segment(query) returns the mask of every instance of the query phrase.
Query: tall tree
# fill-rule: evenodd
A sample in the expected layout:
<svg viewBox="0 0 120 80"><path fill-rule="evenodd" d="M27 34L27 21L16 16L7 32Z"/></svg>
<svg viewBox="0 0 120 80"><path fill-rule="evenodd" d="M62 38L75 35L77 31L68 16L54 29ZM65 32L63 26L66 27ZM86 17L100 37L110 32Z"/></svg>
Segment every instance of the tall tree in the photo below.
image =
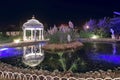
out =
<svg viewBox="0 0 120 80"><path fill-rule="evenodd" d="M87 31L87 30L92 31L96 28L96 21L92 19L91 18L88 22L87 21L83 27L83 29Z"/></svg>

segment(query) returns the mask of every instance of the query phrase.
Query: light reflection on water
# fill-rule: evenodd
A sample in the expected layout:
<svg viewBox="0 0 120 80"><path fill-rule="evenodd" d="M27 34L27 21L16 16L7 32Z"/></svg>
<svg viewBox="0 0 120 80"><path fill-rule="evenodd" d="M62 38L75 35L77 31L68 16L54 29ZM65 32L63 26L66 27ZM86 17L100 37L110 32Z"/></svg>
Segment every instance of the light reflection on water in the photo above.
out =
<svg viewBox="0 0 120 80"><path fill-rule="evenodd" d="M32 46L28 46L19 48L1 48L0 51L0 55L1 61L6 62L4 63L13 64L11 65L21 67L28 68L30 65L30 67L34 67L38 69L43 69L51 71L56 70L63 71L70 70L68 71L79 72L84 72L89 71L102 69L105 70L110 69L114 69L116 67L120 66L120 49L119 44L113 43L84 43L84 47L80 50L74 53L64 53L66 54L60 53L52 54L44 52L41 48L42 45L41 44Z"/></svg>
<svg viewBox="0 0 120 80"><path fill-rule="evenodd" d="M117 44L116 43L108 44L104 44L103 46L99 47L101 44L99 43L93 43L93 47L91 47L89 54L89 58L95 60L103 61L115 64L120 64L120 55L118 51L117 53ZM105 46L110 46L108 48ZM102 49L99 48L104 48ZM101 50L101 51L100 52L100 50ZM106 51L107 50L109 51Z"/></svg>
<svg viewBox="0 0 120 80"><path fill-rule="evenodd" d="M0 59L3 58L7 58L16 56L21 55L22 55L22 50L21 49L11 48L0 48Z"/></svg>
<svg viewBox="0 0 120 80"><path fill-rule="evenodd" d="M106 62L118 65L120 65L120 55L113 55L105 54L107 55L103 54L98 54L94 55L90 55L90 57L93 61L94 60L98 61L96 60Z"/></svg>

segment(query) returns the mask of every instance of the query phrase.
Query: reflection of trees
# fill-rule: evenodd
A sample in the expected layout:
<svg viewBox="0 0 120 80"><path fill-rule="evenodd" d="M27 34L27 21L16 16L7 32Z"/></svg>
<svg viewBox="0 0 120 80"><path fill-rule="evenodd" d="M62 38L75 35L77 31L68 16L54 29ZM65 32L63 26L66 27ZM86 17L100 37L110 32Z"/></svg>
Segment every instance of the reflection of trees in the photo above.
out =
<svg viewBox="0 0 120 80"><path fill-rule="evenodd" d="M112 51L113 55L115 55L117 51L116 50L116 43L113 43L112 46Z"/></svg>
<svg viewBox="0 0 120 80"><path fill-rule="evenodd" d="M98 55L98 51L100 53L111 53L112 49L111 50L112 46L111 43L101 43L97 42L94 42L90 43L86 43L84 44L85 46L84 45L86 53L97 53Z"/></svg>
<svg viewBox="0 0 120 80"><path fill-rule="evenodd" d="M52 71L56 69L59 69L58 57L57 54L53 54L47 53L45 54L45 58L43 62L41 62L43 63L37 66L38 69L42 69Z"/></svg>
<svg viewBox="0 0 120 80"><path fill-rule="evenodd" d="M59 62L60 62L62 67L65 72L66 70L66 66L65 62L66 64L65 58L61 57L63 56L63 52L59 52L57 53L59 57Z"/></svg>
<svg viewBox="0 0 120 80"><path fill-rule="evenodd" d="M69 69L68 71L77 70L77 63L80 59L81 58L77 58L72 64Z"/></svg>
<svg viewBox="0 0 120 80"><path fill-rule="evenodd" d="M80 57L78 53L77 52L73 53L67 53L61 52L57 52L57 54L53 54L47 53L45 54L45 58L43 62L39 65L38 64L37 68L40 69L52 71L56 70L59 71L66 71L79 72L84 70L82 69L86 69L86 62L81 58Z"/></svg>
<svg viewBox="0 0 120 80"><path fill-rule="evenodd" d="M65 57L63 52L58 52L57 54L58 54L59 57L59 61L63 70L63 71L76 71L77 69L79 69L79 64L80 66L84 66L85 65L85 62L78 57L76 57L75 59L74 56L71 56L71 57ZM71 54L71 53L69 53L67 55L68 56L69 54ZM72 53L73 55L74 53ZM74 58L74 59L73 58Z"/></svg>

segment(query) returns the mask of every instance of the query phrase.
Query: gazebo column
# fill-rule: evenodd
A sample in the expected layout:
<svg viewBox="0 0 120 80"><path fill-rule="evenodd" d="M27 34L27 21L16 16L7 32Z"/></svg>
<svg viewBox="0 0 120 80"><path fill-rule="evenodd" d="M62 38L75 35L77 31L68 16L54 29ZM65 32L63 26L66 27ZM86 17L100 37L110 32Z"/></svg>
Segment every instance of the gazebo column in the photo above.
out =
<svg viewBox="0 0 120 80"><path fill-rule="evenodd" d="M39 48L40 49L39 52L42 53L41 47L42 45L40 43Z"/></svg>
<svg viewBox="0 0 120 80"><path fill-rule="evenodd" d="M31 40L33 40L33 30L31 30Z"/></svg>
<svg viewBox="0 0 120 80"><path fill-rule="evenodd" d="M36 42L36 30L35 28L34 35L34 39Z"/></svg>
<svg viewBox="0 0 120 80"><path fill-rule="evenodd" d="M39 40L41 40L41 30L39 30Z"/></svg>
<svg viewBox="0 0 120 80"><path fill-rule="evenodd" d="M40 30L40 40L42 40L42 30Z"/></svg>
<svg viewBox="0 0 120 80"><path fill-rule="evenodd" d="M24 42L26 39L26 30L24 29L23 36Z"/></svg>
<svg viewBox="0 0 120 80"><path fill-rule="evenodd" d="M23 47L23 56L25 56L26 52L26 47Z"/></svg>
<svg viewBox="0 0 120 80"><path fill-rule="evenodd" d="M42 36L42 40L44 40L43 33L43 29L40 31L42 31L42 35L40 36Z"/></svg>
<svg viewBox="0 0 120 80"><path fill-rule="evenodd" d="M31 46L31 53L33 53L33 46Z"/></svg>

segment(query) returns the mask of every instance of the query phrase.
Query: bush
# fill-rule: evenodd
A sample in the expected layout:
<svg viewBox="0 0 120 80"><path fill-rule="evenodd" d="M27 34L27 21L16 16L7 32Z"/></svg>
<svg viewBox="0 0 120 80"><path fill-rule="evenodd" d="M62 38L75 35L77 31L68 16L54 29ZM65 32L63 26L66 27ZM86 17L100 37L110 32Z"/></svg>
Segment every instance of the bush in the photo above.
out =
<svg viewBox="0 0 120 80"><path fill-rule="evenodd" d="M67 32L57 31L56 33L52 34L48 34L47 37L48 38L51 40L48 42L53 43L67 43L68 42L67 37L69 34L71 38L71 41L75 40L77 37L76 31L75 33L72 29L71 31Z"/></svg>
<svg viewBox="0 0 120 80"><path fill-rule="evenodd" d="M94 34L94 32L81 31L80 32L80 37L83 38L91 38Z"/></svg>

